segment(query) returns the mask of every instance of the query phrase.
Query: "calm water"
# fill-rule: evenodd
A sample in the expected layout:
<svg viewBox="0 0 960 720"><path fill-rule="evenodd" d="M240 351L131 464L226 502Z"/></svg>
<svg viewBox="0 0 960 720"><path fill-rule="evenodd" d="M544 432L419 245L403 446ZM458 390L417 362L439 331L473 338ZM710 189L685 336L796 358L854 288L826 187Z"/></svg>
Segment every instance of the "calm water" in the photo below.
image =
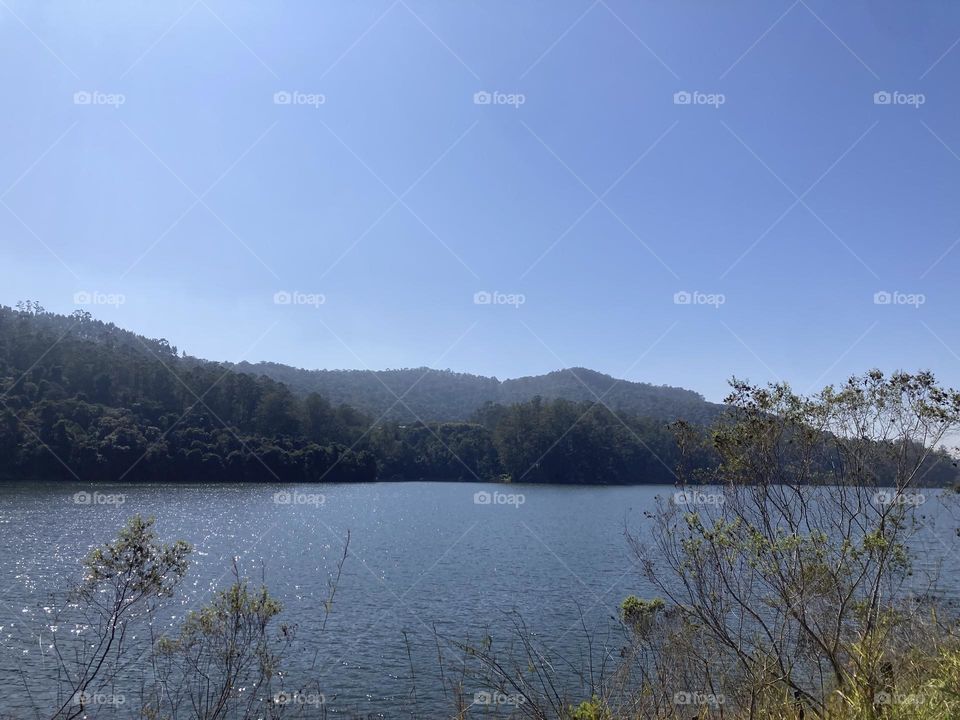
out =
<svg viewBox="0 0 960 720"><path fill-rule="evenodd" d="M185 539L196 549L176 603L156 622L175 628L187 610L209 600L212 590L228 584L231 557L239 557L243 571L264 581L284 605L283 620L297 625L298 643L287 660L293 682L320 688L326 699L325 712L330 716L442 717L451 715L455 703L440 690L437 631L447 677L455 674L458 654L448 641L476 641L489 634L498 648L513 636L507 611L516 610L539 638L574 661L585 652L580 627L580 610L589 628L606 629L623 596L652 594L631 558L623 528L640 529L656 495L670 494L673 488L649 486L621 488L478 485L465 483L404 483L390 484L279 487L275 485L169 486L0 486L0 540L5 560L0 567L0 716L33 717L20 680L21 672L39 687L49 683L56 665L50 656L50 619L65 590L79 580L79 560L92 546L110 540L132 513L156 516L158 534L164 540ZM922 533L918 540L922 564L943 561L948 593L959 594L960 569L953 526ZM348 530L351 534L350 551L326 628L321 632L324 600ZM523 493L523 504L476 504L475 492ZM124 493L124 504L75 503L75 492ZM291 492L289 504L274 502L277 491ZM130 706L117 717L133 717ZM308 500L322 492L323 503ZM98 716L113 716L107 707Z"/></svg>

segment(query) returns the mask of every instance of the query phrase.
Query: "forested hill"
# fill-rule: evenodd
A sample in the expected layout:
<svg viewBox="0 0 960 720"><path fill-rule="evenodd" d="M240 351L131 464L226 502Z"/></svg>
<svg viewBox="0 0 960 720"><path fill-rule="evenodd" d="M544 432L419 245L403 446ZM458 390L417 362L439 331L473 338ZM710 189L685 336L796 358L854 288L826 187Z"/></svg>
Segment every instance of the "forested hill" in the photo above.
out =
<svg viewBox="0 0 960 720"><path fill-rule="evenodd" d="M422 379L425 400L440 401L439 420L426 405L419 405L424 423L385 419L340 402L349 395L331 392L332 399L315 392L292 392L286 384L262 375L238 372L229 366L186 356L165 339L151 339L97 320L83 310L67 316L46 312L37 302L24 302L13 308L0 306L0 479L111 481L218 481L347 482L400 479L471 480L509 479L527 482L616 484L672 482L678 452L664 421L623 412L615 414L601 403L537 398L509 405L486 402L492 397L521 397L532 388L448 373L432 373ZM415 377L395 390L401 397L421 373L409 371ZM362 373L332 373L371 388L358 381ZM362 405L381 408L383 401L375 395ZM475 409L469 420L442 420L442 416L463 416ZM384 374L395 384L405 377L389 372ZM563 374L557 374L553 388L563 388ZM451 377L463 391L450 393Z"/></svg>
<svg viewBox="0 0 960 720"><path fill-rule="evenodd" d="M276 363L264 362L254 364L243 362L233 366L236 370L258 376L263 375L283 383L300 395L317 392L336 404L345 403L376 417L383 415L388 419L411 422L417 419L441 421L467 420L486 403L509 405L529 401L536 397L549 400L562 399L574 402L596 402L599 397L605 405L618 412L666 421L681 418L704 425L714 419L723 406L707 402L698 393L681 388L620 380L583 367L558 370L547 374L500 381L496 378L424 368L375 371L357 370L304 370Z"/></svg>
<svg viewBox="0 0 960 720"><path fill-rule="evenodd" d="M97 320L83 310L68 316L53 314L33 302L13 308L0 306L0 479L13 480L345 482L418 479L603 484L674 483L674 470L681 462L707 478L717 459L699 420L716 410L690 391L615 381L604 375L576 370L506 382L446 372L390 371L378 374L423 420L379 417L397 399L366 372L327 372L305 376L350 380L312 393L258 373L237 372L232 366L185 356L164 339L150 339ZM923 482L942 486L956 481L956 471L948 457L937 454L923 471ZM665 421L680 417L692 422L699 440L681 452ZM825 454L817 471L828 476L835 461ZM888 476L893 464L876 466L877 477ZM351 398L361 409L343 402ZM306 375L293 370L294 380Z"/></svg>

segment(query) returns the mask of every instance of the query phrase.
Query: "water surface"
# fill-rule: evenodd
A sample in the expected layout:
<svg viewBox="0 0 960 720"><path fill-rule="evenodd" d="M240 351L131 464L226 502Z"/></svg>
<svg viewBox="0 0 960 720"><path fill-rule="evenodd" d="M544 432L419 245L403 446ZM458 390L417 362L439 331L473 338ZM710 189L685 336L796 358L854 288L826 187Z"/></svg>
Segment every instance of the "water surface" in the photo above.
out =
<svg viewBox="0 0 960 720"><path fill-rule="evenodd" d="M297 626L297 647L287 659L293 682L321 688L329 716L442 717L453 714L454 701L441 690L439 653L447 677L454 676L459 656L451 642L491 638L496 647L506 647L518 616L541 641L575 661L586 653L581 623L594 630L608 630L619 603L627 595L651 596L625 540L624 529L643 530L643 511L653 510L656 495L669 496L674 488L661 486L593 487L480 485L471 483L381 483L357 485L156 485L148 486L0 485L0 542L5 558L0 575L0 705L9 717L34 717L20 678L40 689L54 682L49 623L66 590L80 579L80 560L94 545L108 541L133 513L156 516L158 534L163 540L185 539L196 548L175 604L156 620L158 625L176 628L186 611L208 601L213 590L229 584L232 558L238 557L243 572L262 579L284 606L283 620ZM948 593L957 594L960 562L942 527L919 536L920 563L944 562ZM324 629L324 603L349 530L350 552ZM124 502L108 502L107 495L121 493ZM111 717L111 708L102 708L98 717ZM128 708L115 716L133 717Z"/></svg>

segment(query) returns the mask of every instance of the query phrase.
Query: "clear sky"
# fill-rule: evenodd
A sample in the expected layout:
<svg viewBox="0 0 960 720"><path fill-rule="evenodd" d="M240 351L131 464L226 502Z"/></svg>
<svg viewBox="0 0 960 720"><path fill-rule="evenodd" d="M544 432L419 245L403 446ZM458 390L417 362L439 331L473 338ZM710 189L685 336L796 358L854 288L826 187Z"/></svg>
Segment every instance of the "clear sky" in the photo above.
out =
<svg viewBox="0 0 960 720"><path fill-rule="evenodd" d="M758 381L785 379L803 391L872 367L935 370L948 384L960 385L957 267L960 262L960 5L945 0L905 3L900 0L709 2L689 0L359 0L355 1L115 0L96 3L0 0L0 129L0 303L35 297L51 310L69 313L84 302L96 316L215 360L272 360L310 368L394 368L426 365L506 378L577 365L636 380L689 387L719 401L732 374Z"/></svg>

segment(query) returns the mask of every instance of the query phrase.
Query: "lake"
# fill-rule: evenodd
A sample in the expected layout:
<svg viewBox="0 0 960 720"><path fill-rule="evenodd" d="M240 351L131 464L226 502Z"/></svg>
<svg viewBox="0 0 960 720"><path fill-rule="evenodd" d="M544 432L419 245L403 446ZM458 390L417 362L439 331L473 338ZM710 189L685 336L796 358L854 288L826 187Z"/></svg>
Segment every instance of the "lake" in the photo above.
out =
<svg viewBox="0 0 960 720"><path fill-rule="evenodd" d="M625 595L652 596L626 544L624 528L643 529L643 511L652 509L656 496L673 494L672 486L599 487L449 483L378 483L358 485L156 485L150 486L0 485L0 538L6 559L0 568L0 707L4 717L33 717L21 676L41 695L52 686L56 665L50 654L51 619L66 590L80 580L80 560L94 545L111 540L131 514L155 515L161 540L185 539L196 548L176 601L154 621L158 626L177 627L186 611L210 600L212 590L229 584L231 560L236 555L245 574L264 582L283 605L282 619L297 626L297 641L286 662L292 683L321 689L325 713L334 717L443 717L453 715L455 704L440 682L441 654L445 678L455 677L459 656L455 642L479 642L487 635L501 648L514 637L513 618L521 617L530 631L554 650L575 661L586 656L580 617L589 629L608 630ZM917 539L921 565L942 561L949 594L956 595L960 563L949 538L956 526L923 531ZM349 529L350 550L325 629L323 606ZM98 717L134 717L130 708L101 707ZM463 687L470 695L476 690L466 678Z"/></svg>

